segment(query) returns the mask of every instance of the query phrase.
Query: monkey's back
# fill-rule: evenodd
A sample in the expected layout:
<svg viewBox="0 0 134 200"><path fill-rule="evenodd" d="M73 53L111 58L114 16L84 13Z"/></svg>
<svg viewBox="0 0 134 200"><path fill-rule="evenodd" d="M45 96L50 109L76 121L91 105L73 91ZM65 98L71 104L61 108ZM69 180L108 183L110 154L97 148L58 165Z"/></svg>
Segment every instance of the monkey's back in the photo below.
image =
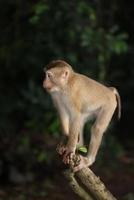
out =
<svg viewBox="0 0 134 200"><path fill-rule="evenodd" d="M75 73L76 78L75 80L73 94L75 96L75 100L77 101L76 97L78 98L80 102L84 105L90 105L91 110L95 108L97 108L96 109L102 105L111 101L116 98L112 90L109 89L109 88L102 84L86 76L81 74Z"/></svg>

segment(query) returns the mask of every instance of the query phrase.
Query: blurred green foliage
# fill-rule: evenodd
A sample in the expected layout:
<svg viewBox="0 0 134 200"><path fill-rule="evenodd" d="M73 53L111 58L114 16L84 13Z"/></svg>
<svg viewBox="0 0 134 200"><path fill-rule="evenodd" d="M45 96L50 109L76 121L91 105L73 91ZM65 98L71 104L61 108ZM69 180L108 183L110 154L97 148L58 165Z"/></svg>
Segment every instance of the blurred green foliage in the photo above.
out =
<svg viewBox="0 0 134 200"><path fill-rule="evenodd" d="M0 118L0 134L2 146L1 153L7 160L7 155L10 160L20 156L25 163L25 155L30 161L29 166L37 162L49 162L52 154L49 149L51 145L51 135L57 139L59 134L59 122L56 117L50 98L42 88L42 81L44 76L43 72L43 68L47 63L53 59L64 59L72 65L77 71L82 72L102 82L110 81L114 83L114 76L116 81L117 74L124 73L123 69L117 68L109 74L111 70L111 65L113 58L122 57L128 50L127 40L128 36L126 32L122 31L111 16L114 16L115 10L112 6L107 10L100 1L85 1L81 0L75 1L61 1L49 0L29 1L17 0L19 1L1 0L0 3L1 10L0 14L1 22L0 26L1 30L0 35L1 39L0 54L0 63L1 67L0 78L0 109L1 113ZM114 0L114 5L118 11L118 5ZM107 14L109 18L105 20ZM110 4L113 5L112 1Z"/></svg>

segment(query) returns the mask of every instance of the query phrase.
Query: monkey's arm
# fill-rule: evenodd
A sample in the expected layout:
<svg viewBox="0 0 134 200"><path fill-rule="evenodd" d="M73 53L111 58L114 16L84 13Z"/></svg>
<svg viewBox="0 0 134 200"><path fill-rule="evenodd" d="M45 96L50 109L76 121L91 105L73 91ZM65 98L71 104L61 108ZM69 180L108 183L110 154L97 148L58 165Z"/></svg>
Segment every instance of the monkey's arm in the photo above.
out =
<svg viewBox="0 0 134 200"><path fill-rule="evenodd" d="M56 149L59 154L61 155L63 154L65 150L65 146L67 139L67 138L69 135L69 117L65 110L63 109L65 108L60 108L62 109L59 109L60 125L61 123L62 131L63 135L61 136L61 140L59 144L58 144Z"/></svg>
<svg viewBox="0 0 134 200"><path fill-rule="evenodd" d="M78 137L80 129L80 120L78 115L77 117L76 117L72 120L70 124L69 135L68 141L66 147L65 145L65 149L63 157L63 161L65 164L69 164L70 160L75 153L76 147L78 141Z"/></svg>

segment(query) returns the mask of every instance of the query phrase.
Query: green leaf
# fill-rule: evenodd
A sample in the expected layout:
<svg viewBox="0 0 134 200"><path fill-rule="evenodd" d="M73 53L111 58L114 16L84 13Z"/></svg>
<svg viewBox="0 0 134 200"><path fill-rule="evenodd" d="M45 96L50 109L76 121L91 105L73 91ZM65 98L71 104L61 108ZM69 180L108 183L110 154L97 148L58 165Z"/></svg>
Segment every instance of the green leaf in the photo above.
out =
<svg viewBox="0 0 134 200"><path fill-rule="evenodd" d="M84 153L87 153L87 148L84 146L82 146L78 148L78 150Z"/></svg>

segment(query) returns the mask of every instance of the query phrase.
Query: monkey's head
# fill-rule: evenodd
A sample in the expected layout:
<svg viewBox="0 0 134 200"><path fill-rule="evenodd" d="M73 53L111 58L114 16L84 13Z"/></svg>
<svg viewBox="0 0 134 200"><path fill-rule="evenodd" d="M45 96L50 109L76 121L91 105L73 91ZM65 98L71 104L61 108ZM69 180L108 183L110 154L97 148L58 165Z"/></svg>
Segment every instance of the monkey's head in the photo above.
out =
<svg viewBox="0 0 134 200"><path fill-rule="evenodd" d="M68 81L69 78L72 71L73 71L71 66L67 63L64 61L60 60L57 60L50 62L46 67L44 71L46 76L43 82L43 86L49 93L57 91L63 90Z"/></svg>

